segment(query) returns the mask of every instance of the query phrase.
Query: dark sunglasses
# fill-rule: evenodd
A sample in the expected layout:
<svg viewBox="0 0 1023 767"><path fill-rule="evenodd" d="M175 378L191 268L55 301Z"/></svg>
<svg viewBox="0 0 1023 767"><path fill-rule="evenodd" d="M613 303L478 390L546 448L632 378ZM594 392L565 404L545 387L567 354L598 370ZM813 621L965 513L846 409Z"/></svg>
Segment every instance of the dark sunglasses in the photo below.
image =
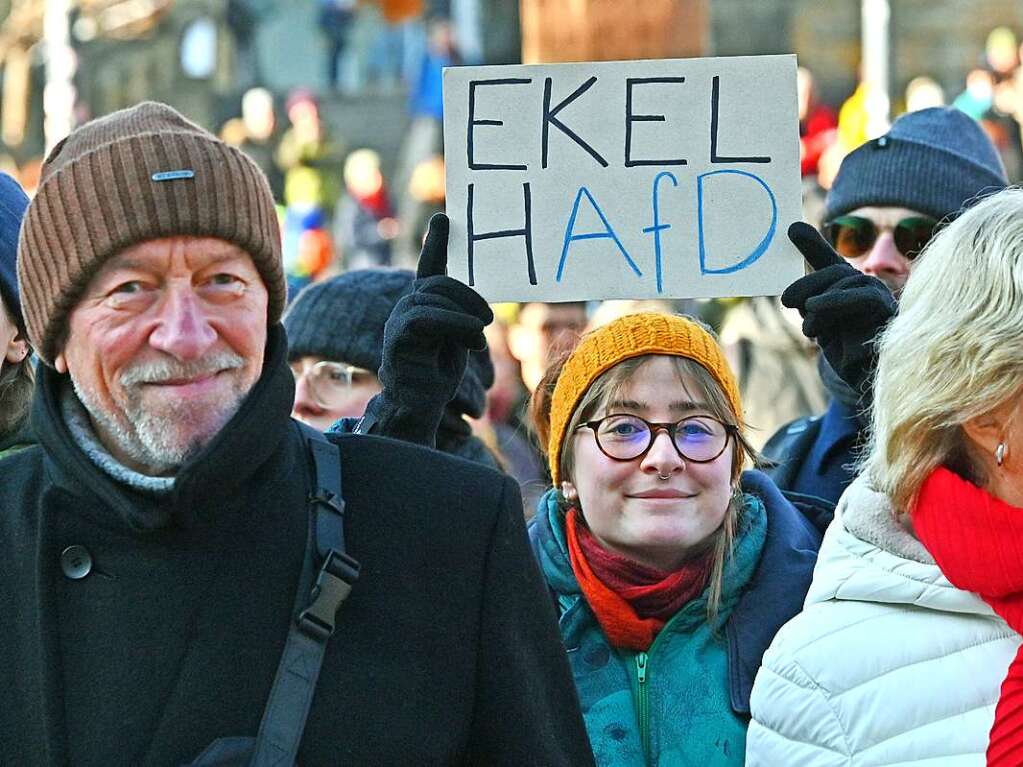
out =
<svg viewBox="0 0 1023 767"><path fill-rule="evenodd" d="M867 254L873 247L881 230L872 220L858 216L840 216L825 224L825 231L831 244L840 255L846 258L858 258ZM914 259L928 243L933 236L939 222L929 217L919 216L911 216L900 220L892 229L894 242L897 250L908 260Z"/></svg>

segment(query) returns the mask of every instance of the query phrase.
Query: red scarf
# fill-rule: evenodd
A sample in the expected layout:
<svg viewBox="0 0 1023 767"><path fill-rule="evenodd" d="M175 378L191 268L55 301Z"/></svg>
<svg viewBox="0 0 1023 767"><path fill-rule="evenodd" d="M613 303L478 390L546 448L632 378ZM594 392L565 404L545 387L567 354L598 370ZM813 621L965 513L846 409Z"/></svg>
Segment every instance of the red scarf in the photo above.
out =
<svg viewBox="0 0 1023 767"><path fill-rule="evenodd" d="M577 510L573 508L566 514L566 532L571 565L583 593L612 646L641 651L647 651L666 622L686 604L703 591L709 574L711 558L709 553L683 565L678 571L666 572L639 563L624 556L608 551L580 521Z"/></svg>
<svg viewBox="0 0 1023 767"><path fill-rule="evenodd" d="M912 512L913 529L950 582L958 588L977 593L1017 633L1023 632L1023 509L1011 506L941 466L924 481ZM1020 764L1020 755L1023 751L1023 645L1010 665L1001 689L987 751L987 764L991 767L1014 767Z"/></svg>

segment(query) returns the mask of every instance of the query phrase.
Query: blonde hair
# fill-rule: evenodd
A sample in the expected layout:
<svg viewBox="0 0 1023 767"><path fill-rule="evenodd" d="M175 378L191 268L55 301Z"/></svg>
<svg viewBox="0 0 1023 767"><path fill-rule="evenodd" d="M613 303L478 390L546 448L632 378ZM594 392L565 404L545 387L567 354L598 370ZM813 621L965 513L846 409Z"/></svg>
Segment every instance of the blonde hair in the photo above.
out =
<svg viewBox="0 0 1023 767"><path fill-rule="evenodd" d="M899 313L878 340L879 358L874 391L871 431L862 466L875 488L889 497L897 510L909 511L925 477L942 464L977 484L984 484L983 473L969 452L961 424L996 408L1018 392L1023 378L1023 190L1010 188L986 198L941 231L918 258L900 301Z"/></svg>
<svg viewBox="0 0 1023 767"><path fill-rule="evenodd" d="M735 491L730 498L722 524L705 544L712 552L708 599L708 621L714 624L720 607L725 565L734 548L736 532L741 522L744 502L743 494L738 489L738 480L747 458L757 464L762 459L745 438L743 422L733 410L731 401L716 378L701 364L687 357L666 355L671 361L684 389L687 378L696 385L698 392L687 392L691 399L706 403L711 414L720 421L737 429L732 458L731 478ZM589 385L569 419L565 437L574 434L580 425L617 397L639 369L659 354L654 353L625 359L601 374ZM571 478L574 474L574 448L572 439L565 438L559 457L560 477ZM543 409L535 399L532 413L538 430L542 433L549 427L549 418L544 417ZM545 378L533 396L541 401L549 397L554 385ZM561 366L556 364L547 374L556 378Z"/></svg>

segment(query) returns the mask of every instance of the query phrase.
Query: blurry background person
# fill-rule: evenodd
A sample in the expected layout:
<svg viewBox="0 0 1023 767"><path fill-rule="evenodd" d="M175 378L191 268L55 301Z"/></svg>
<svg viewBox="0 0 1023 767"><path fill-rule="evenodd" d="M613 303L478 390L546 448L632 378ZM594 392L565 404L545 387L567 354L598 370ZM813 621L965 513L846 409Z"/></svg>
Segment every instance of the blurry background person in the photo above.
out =
<svg viewBox="0 0 1023 767"><path fill-rule="evenodd" d="M587 326L586 306L584 302L545 303L540 302L529 302L522 304L508 332L508 343L511 353L520 362L521 376L526 389L530 394L534 391L552 362L572 349Z"/></svg>
<svg viewBox="0 0 1023 767"><path fill-rule="evenodd" d="M690 319L662 314L637 314L624 317L587 334L571 354L556 363L536 389L532 411L538 433L547 446L553 488L542 498L529 530L534 549L561 615L561 628L597 764L603 767L697 764L709 767L740 764L745 743L749 692L762 655L778 628L800 609L815 560L820 535L761 472L741 470L755 453L745 439L737 383L714 337Z"/></svg>
<svg viewBox="0 0 1023 767"><path fill-rule="evenodd" d="M359 149L350 153L345 161L343 175L346 193L340 199L336 225L337 235L335 239L341 243L345 268L349 270L390 265L392 242L399 232L389 193L380 168L380 156L372 149Z"/></svg>
<svg viewBox="0 0 1023 767"><path fill-rule="evenodd" d="M404 265L411 263L419 249L422 233L421 225L425 218L421 210L424 202L411 192L410 186L415 170L426 162L443 154L443 103L442 74L445 67L459 65L461 61L452 25L447 18L433 18L428 23L426 44L409 85L409 101L408 105L410 121L401 147L395 177L395 188L402 192L398 204L402 233L398 244L401 251L398 263Z"/></svg>
<svg viewBox="0 0 1023 767"><path fill-rule="evenodd" d="M1023 708L1019 707L1023 673L1017 653L1023 622L1023 559L1018 555L1023 534L1023 207L1023 192L1012 188L985 199L941 231L924 252L906 286L897 314L881 337L873 404L872 435L861 474L843 496L834 522L825 536L804 611L780 631L767 654L753 691L746 765L897 764L1017 765L1023 749Z"/></svg>
<svg viewBox="0 0 1023 767"><path fill-rule="evenodd" d="M868 285L862 293L845 295L845 318L837 322L858 339L850 345L844 371L837 371L826 354L819 359L820 377L832 400L821 417L803 417L779 429L764 446L765 455L779 464L768 471L779 488L820 499L833 507L854 476L852 467L865 436L866 418L862 415L870 397L871 335L877 312L885 309L900 294L916 258L942 220L954 217L966 206L984 194L1002 189L1007 183L1004 168L993 145L976 121L952 107L914 111L898 118L887 133L858 148L846 157L826 201L824 232L844 260L861 274L877 277L889 290L876 293ZM804 308L816 301L811 292L805 295L802 286L829 279L831 272L811 275L795 282L781 297L786 306ZM793 227L809 234L795 244L807 255L821 238L808 226L798 224ZM804 333L813 337L814 320L804 321ZM846 279L847 270L838 270L834 279Z"/></svg>
<svg viewBox="0 0 1023 767"><path fill-rule="evenodd" d="M275 201L282 202L284 198L284 177L274 158L278 137L278 126L272 94L264 88L252 88L243 94L241 106L241 119L245 129L245 136L239 147L243 152L252 157L267 176Z"/></svg>
<svg viewBox="0 0 1023 767"><path fill-rule="evenodd" d="M357 0L318 0L319 11L317 21L326 41L326 81L329 88L334 90L338 87L341 62L353 23Z"/></svg>
<svg viewBox="0 0 1023 767"><path fill-rule="evenodd" d="M906 86L905 99L907 112L917 111L928 108L944 106L946 102L944 89L938 82L929 76L922 75L912 79Z"/></svg>
<svg viewBox="0 0 1023 767"><path fill-rule="evenodd" d="M283 260L290 296L294 296L305 285L328 274L335 261L334 241L331 235L331 218L338 200L341 171L341 148L331 137L321 119L317 98L309 90L297 89L291 93L285 106L291 125L282 137L276 153L277 162L284 172Z"/></svg>
<svg viewBox="0 0 1023 767"><path fill-rule="evenodd" d="M292 416L324 432L340 419L358 419L363 415L370 400L383 389L377 374L382 364L385 324L399 299L410 290L415 274L406 270L364 269L350 272L310 285L297 296L285 315L283 322L288 335L289 362L296 379L296 392ZM453 398L444 409L436 435L436 449L497 468L497 460L481 441L474 437L465 416L479 417L484 411L486 387L493 382L493 368L485 351L469 355L469 363Z"/></svg>
<svg viewBox="0 0 1023 767"><path fill-rule="evenodd" d="M28 198L14 179L5 173L0 173L0 458L33 442L28 421L34 380L31 353L21 309L16 272L16 256L20 224L28 204Z"/></svg>
<svg viewBox="0 0 1023 767"><path fill-rule="evenodd" d="M819 100L812 73L806 67L798 67L797 74L798 114L799 118L801 175L805 177L816 177L819 159L823 153L836 139L837 117L833 109Z"/></svg>

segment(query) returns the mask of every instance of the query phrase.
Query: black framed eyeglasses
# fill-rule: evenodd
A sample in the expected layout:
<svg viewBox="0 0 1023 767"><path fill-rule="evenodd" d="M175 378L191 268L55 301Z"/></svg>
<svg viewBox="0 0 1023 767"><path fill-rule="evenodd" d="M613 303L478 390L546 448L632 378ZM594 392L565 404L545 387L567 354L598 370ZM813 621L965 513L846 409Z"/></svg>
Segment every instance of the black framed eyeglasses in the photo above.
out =
<svg viewBox="0 0 1023 767"><path fill-rule="evenodd" d="M874 221L860 216L849 215L837 217L825 224L824 228L829 240L839 254L846 258L859 258L870 252L884 227L879 227ZM934 235L939 222L932 218L924 216L910 216L900 220L891 229L895 247L908 260L915 259Z"/></svg>
<svg viewBox="0 0 1023 767"><path fill-rule="evenodd" d="M708 463L714 461L724 452L731 437L738 433L737 426L725 424L713 417L701 415L687 417L672 423L651 422L638 416L629 414L610 414L598 419L580 424L579 428L592 429L598 448L612 460L627 461L642 457L649 451L658 432L666 431L679 455L685 460L694 463Z"/></svg>

